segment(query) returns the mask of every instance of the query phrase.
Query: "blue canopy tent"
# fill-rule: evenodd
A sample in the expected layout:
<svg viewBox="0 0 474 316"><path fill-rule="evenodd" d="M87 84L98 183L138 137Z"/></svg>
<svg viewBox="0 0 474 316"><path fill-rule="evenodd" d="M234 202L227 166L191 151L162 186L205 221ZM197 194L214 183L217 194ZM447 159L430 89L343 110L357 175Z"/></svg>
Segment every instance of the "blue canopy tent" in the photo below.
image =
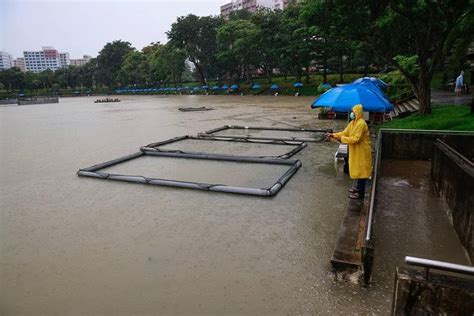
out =
<svg viewBox="0 0 474 316"><path fill-rule="evenodd" d="M388 84L378 78L374 77L362 77L353 81L354 84L358 84L366 82L369 82L375 85L377 88L382 89L386 89L388 88Z"/></svg>
<svg viewBox="0 0 474 316"><path fill-rule="evenodd" d="M262 88L260 84L253 84L251 87L252 90L260 90Z"/></svg>
<svg viewBox="0 0 474 316"><path fill-rule="evenodd" d="M194 89L192 90L196 91L200 91L200 87L194 87Z"/></svg>
<svg viewBox="0 0 474 316"><path fill-rule="evenodd" d="M297 82L293 84L293 87L298 88L299 88L303 87L303 83L299 82Z"/></svg>
<svg viewBox="0 0 474 316"><path fill-rule="evenodd" d="M274 84L269 88L272 90L279 90L280 88L280 86L276 84Z"/></svg>
<svg viewBox="0 0 474 316"><path fill-rule="evenodd" d="M230 87L232 90L236 90L239 89L239 85L235 84Z"/></svg>
<svg viewBox="0 0 474 316"><path fill-rule="evenodd" d="M223 90L228 90L229 88L229 86L228 85L224 85L220 88Z"/></svg>
<svg viewBox="0 0 474 316"><path fill-rule="evenodd" d="M212 89L214 91L216 91L220 89L220 87L218 86L213 86Z"/></svg>
<svg viewBox="0 0 474 316"><path fill-rule="evenodd" d="M350 112L353 106L357 104L362 104L365 112L387 112L393 109L393 105L386 99L384 97L363 85L357 84L349 84L342 86L333 88L329 90L316 99L311 106L313 109L319 107L330 107L335 112Z"/></svg>
<svg viewBox="0 0 474 316"><path fill-rule="evenodd" d="M204 85L203 84L202 89L207 90L209 89L209 86L208 85Z"/></svg>

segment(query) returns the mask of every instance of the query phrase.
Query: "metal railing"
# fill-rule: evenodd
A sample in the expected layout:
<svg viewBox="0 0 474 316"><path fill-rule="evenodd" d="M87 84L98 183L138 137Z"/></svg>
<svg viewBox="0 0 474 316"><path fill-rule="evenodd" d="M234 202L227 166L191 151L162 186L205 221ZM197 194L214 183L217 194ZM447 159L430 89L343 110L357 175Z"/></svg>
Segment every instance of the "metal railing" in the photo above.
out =
<svg viewBox="0 0 474 316"><path fill-rule="evenodd" d="M369 207L367 221L367 227L365 239L365 242L369 242L371 240L372 228L373 219L375 203L376 186L377 184L378 172L380 161L381 150L382 142L382 133L383 132L379 131L377 139L376 149L375 152L374 171L372 180L370 198L369 203Z"/></svg>
<svg viewBox="0 0 474 316"><path fill-rule="evenodd" d="M425 277L428 278L429 273L429 269L433 269L463 274L470 275L474 275L474 267L465 265L456 264L440 261L433 260L410 256L406 256L404 260L405 264L422 267L425 269Z"/></svg>
<svg viewBox="0 0 474 316"><path fill-rule="evenodd" d="M447 151L451 152L452 153L466 164L471 167L474 167L474 163L471 161L466 157L450 146L443 141L439 139L437 139L437 141L438 145Z"/></svg>

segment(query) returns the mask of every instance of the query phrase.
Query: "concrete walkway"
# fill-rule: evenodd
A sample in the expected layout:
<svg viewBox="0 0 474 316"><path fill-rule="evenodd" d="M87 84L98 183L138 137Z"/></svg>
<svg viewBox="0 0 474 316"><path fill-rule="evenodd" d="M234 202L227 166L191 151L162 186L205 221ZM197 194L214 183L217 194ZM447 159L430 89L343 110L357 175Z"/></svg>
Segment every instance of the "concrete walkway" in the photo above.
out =
<svg viewBox="0 0 474 316"><path fill-rule="evenodd" d="M473 97L472 93L468 95L456 96L456 94L452 91L438 90L434 90L434 88L431 92L431 100L433 104L444 104L465 105L469 105L472 101L472 97Z"/></svg>

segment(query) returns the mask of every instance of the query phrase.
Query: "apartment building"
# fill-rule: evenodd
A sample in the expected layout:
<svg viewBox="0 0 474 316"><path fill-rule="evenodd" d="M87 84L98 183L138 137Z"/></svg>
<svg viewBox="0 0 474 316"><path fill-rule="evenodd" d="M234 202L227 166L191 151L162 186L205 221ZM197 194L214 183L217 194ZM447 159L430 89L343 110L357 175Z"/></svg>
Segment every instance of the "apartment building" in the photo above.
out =
<svg viewBox="0 0 474 316"><path fill-rule="evenodd" d="M231 0L231 2L221 6L221 16L227 21L230 15L234 11L243 10L247 10L253 12L257 10L257 8L262 7L273 9L283 9L287 7L290 0Z"/></svg>
<svg viewBox="0 0 474 316"><path fill-rule="evenodd" d="M13 67L13 60L12 56L8 53L3 51L0 51L0 70L8 69Z"/></svg>
<svg viewBox="0 0 474 316"><path fill-rule="evenodd" d="M55 48L47 46L49 47L42 47L42 51L23 51L24 61L26 70L37 73L50 69L54 71L60 69L58 68L66 67L70 64L69 53L59 53Z"/></svg>
<svg viewBox="0 0 474 316"><path fill-rule="evenodd" d="M14 67L16 67L20 69L20 70L24 72L26 71L25 62L24 58L18 58L14 60Z"/></svg>
<svg viewBox="0 0 474 316"><path fill-rule="evenodd" d="M79 59L72 59L70 60L70 64L76 66L80 66L84 65L89 62L92 58L91 56L87 55L83 55L83 58Z"/></svg>

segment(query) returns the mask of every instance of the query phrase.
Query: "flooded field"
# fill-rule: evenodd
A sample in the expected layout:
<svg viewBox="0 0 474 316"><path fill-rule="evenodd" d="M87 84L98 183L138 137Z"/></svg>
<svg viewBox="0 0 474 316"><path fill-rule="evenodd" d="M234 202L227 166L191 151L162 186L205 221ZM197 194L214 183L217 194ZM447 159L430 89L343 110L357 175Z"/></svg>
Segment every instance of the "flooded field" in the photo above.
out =
<svg viewBox="0 0 474 316"><path fill-rule="evenodd" d="M178 136L197 133L227 124L263 126L322 128L342 128L345 122L319 121L309 108L312 98L279 97L171 96L121 97L121 103L94 104L95 98L62 98L59 104L1 107L0 180L0 314L40 314L217 314L385 314L389 312L393 278L376 278L373 286L367 289L351 284L334 281L329 262L347 201L348 178L335 174L333 158L337 145L333 143L311 143L291 159L300 159L303 165L276 197L268 198L133 184L76 177L76 170L138 151L140 146ZM123 167L131 171L170 176L185 176L204 181L216 180L263 185L281 173L281 166L241 166L229 169L218 163L180 163L175 159L157 165L162 158L151 161L131 162ZM178 107L207 106L215 110L203 112L179 112ZM393 268L382 266L377 273L393 276ZM262 148L247 149L245 154L260 153Z"/></svg>

